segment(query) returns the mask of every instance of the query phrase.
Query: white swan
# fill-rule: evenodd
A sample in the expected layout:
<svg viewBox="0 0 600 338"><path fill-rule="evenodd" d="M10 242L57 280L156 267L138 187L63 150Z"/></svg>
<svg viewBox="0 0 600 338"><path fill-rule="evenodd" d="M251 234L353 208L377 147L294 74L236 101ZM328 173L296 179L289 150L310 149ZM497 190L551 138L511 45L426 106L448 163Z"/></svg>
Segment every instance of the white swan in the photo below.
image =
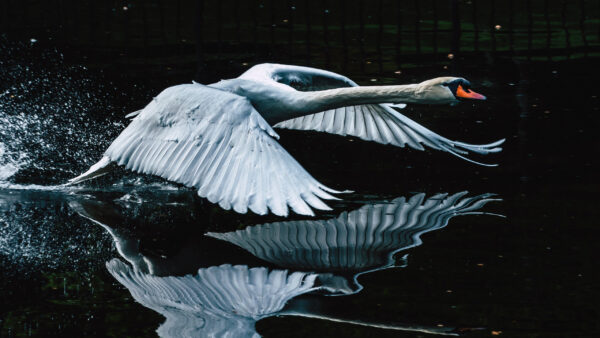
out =
<svg viewBox="0 0 600 338"><path fill-rule="evenodd" d="M472 145L449 140L425 128L394 110L389 103L455 104L461 99L485 99L485 97L469 90L470 83L463 78L443 77L408 85L359 87L350 79L331 72L306 67L271 64L262 64L253 67L236 79L225 80L207 86L194 83L166 88L143 109L127 116L135 117L129 126L117 137L106 151L103 158L86 172L67 183L75 184L108 172L113 162L137 172L156 175L198 189L198 195L225 208L244 214L249 209L258 214L266 214L269 209L276 215L287 216L289 205L297 214L314 215L311 208L331 210L321 199L337 199L328 193L340 193L318 182L275 141L279 137L272 127L323 131L343 135L350 135L385 144L423 149L423 145L449 152L462 158L469 152L484 154L501 151L498 147L504 140L485 145Z"/></svg>

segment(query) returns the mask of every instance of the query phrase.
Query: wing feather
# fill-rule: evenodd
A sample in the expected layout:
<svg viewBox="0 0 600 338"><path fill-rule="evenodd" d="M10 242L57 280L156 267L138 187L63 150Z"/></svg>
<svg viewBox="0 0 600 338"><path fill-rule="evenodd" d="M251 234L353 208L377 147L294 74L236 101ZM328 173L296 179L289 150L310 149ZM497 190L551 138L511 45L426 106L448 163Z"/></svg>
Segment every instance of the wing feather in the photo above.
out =
<svg viewBox="0 0 600 338"><path fill-rule="evenodd" d="M344 117L345 115L344 124L344 129L343 134L344 136L351 132L355 127L355 113L353 107L344 107Z"/></svg>
<svg viewBox="0 0 600 338"><path fill-rule="evenodd" d="M334 115L334 128L333 133L336 134L342 134L344 131L344 125L345 115L343 111L345 110L345 107L341 107L336 109Z"/></svg>
<svg viewBox="0 0 600 338"><path fill-rule="evenodd" d="M362 112L363 111L359 111L359 108L355 106L354 109L353 109L356 121L356 129L355 136L362 138L366 138L366 130L365 117ZM353 131L351 131L347 134L352 135L354 135Z"/></svg>
<svg viewBox="0 0 600 338"><path fill-rule="evenodd" d="M318 209L330 209L321 199L336 199L326 192L336 192L318 182L273 139L279 137L246 99L241 96L196 84L173 87L166 89L135 117L131 123L111 145L106 152L106 156L129 169L139 172L156 175L198 189L198 194L226 209L232 209L244 214L249 209L259 214L265 214L269 210L277 215L287 215L290 207L299 214L314 215L311 207Z"/></svg>

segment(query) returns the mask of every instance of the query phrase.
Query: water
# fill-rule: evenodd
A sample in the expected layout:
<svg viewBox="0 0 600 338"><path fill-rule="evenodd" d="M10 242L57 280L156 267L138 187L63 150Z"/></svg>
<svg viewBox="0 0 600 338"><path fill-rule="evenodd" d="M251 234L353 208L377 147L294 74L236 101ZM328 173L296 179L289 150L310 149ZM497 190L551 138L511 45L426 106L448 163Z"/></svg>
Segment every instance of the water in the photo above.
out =
<svg viewBox="0 0 600 338"><path fill-rule="evenodd" d="M480 144L507 137L504 152L477 159L500 163L497 168L482 168L437 151L419 152L318 133L280 131L282 145L315 177L330 187L357 191L313 218L239 215L219 209L189 190L156 178L119 171L82 186L69 188L59 186L94 163L115 136L128 124L124 114L138 109L167 85L192 80L161 73L149 80L146 72L90 69L80 62L65 61L60 51L30 43L3 41L0 74L0 253L1 265L0 336L167 336L216 334L277 336L424 336L435 334L478 336L593 336L598 330L596 245L598 217L598 97L589 80L598 77L597 59L528 63L516 59L472 60L456 65L454 71L466 76L489 101L452 107L411 106L404 113L449 138ZM438 65L405 69L399 79L387 71L375 76L379 83L409 82L449 73ZM226 62L213 72L232 73ZM367 82L359 73L346 75ZM326 241L318 241L317 233L325 234Z"/></svg>

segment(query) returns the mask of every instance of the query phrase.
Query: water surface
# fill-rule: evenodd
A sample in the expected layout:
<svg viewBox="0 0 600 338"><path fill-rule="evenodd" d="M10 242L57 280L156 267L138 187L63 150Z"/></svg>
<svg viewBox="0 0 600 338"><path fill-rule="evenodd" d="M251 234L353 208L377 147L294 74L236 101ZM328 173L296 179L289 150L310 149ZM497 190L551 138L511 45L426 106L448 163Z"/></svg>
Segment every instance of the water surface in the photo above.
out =
<svg viewBox="0 0 600 338"><path fill-rule="evenodd" d="M486 169L437 151L420 152L319 133L280 131L282 145L316 178L332 188L356 190L313 218L242 215L224 211L195 195L195 191L155 178L119 171L79 187L64 188L57 186L92 165L127 123L124 115L141 107L166 86L193 79L184 76L148 78L146 71L113 72L63 60L59 50L4 41L4 62L0 70L0 260L2 267L0 310L1 336L171 336L188 335L279 336L424 336L432 334L479 336L593 336L597 331L598 272L595 261L598 220L598 98L588 79L598 77L597 59L526 63L519 59L472 60L457 64L452 71L467 77L488 101L451 107L411 106L402 112L444 136L474 144L507 138L504 152L477 159L500 164ZM387 69L375 76L379 83L405 83L451 73L438 65L404 69L400 77ZM236 65L219 68L225 75L251 65ZM344 74L366 85L371 81L362 74Z"/></svg>

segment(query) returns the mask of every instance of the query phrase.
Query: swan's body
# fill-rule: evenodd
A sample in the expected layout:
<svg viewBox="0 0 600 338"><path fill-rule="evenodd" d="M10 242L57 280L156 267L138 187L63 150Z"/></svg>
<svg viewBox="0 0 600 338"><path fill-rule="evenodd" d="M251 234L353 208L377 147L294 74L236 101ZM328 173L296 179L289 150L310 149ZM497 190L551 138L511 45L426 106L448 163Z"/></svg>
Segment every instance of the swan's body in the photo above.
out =
<svg viewBox="0 0 600 338"><path fill-rule="evenodd" d="M315 181L276 141L279 137L270 125L281 128L322 131L342 135L350 135L384 144L391 144L401 147L407 146L422 150L424 145L451 153L462 158L469 152L484 154L501 151L498 147L504 140L485 145L472 145L449 140L425 128L394 110L389 103L409 103L452 104L458 102L458 97L485 98L468 90L468 81L458 78L435 78L415 85L359 87L349 79L331 72L305 67L270 64L262 64L252 68L236 79L226 80L207 86L194 83L167 88L156 97L143 110L129 115L135 117L131 123L113 142L100 161L83 174L71 180L71 185L106 173L113 162L137 172L156 175L198 189L198 194L223 207L245 214L249 209L258 214L265 214L270 209L275 215L288 215L288 206L299 214L313 215L312 208L330 210L320 199L336 199L328 193L340 193Z"/></svg>

